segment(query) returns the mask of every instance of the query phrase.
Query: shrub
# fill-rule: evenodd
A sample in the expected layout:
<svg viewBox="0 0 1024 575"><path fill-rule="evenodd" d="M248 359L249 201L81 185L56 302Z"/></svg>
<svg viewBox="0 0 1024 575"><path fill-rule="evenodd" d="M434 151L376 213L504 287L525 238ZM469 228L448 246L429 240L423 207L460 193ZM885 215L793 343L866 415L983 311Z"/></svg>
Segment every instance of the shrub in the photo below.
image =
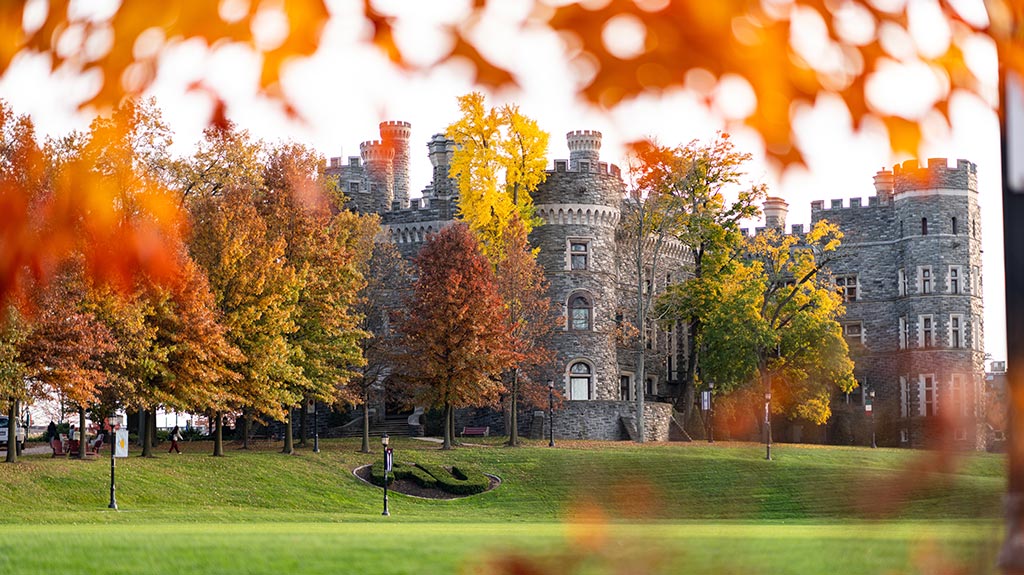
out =
<svg viewBox="0 0 1024 575"><path fill-rule="evenodd" d="M464 466L454 466L451 473L438 464L418 464L418 466L434 477L439 487L446 492L459 495L471 495L486 491L490 484L489 478L478 470Z"/></svg>
<svg viewBox="0 0 1024 575"><path fill-rule="evenodd" d="M430 474L419 467L412 465L408 465L395 462L393 466L392 472L388 474L388 481L389 485L396 479L405 479L412 480L420 486L426 488L433 488L437 487L437 480ZM371 470L371 482L378 486L382 486L384 482L384 462L379 462L372 465Z"/></svg>

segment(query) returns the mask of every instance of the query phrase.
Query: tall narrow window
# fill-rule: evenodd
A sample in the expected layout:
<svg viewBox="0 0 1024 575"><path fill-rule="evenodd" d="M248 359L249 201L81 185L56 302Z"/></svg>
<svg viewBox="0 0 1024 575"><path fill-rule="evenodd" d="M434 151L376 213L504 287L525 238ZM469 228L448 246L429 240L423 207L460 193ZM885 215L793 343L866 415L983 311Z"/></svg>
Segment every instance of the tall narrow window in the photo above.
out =
<svg viewBox="0 0 1024 575"><path fill-rule="evenodd" d="M842 296L844 301L848 302L857 300L858 291L857 290L858 286L857 275L845 275L841 276L837 276L835 280L838 290Z"/></svg>
<svg viewBox="0 0 1024 575"><path fill-rule="evenodd" d="M932 273L931 266L920 266L918 269L918 292L921 294L928 294L932 293Z"/></svg>
<svg viewBox="0 0 1024 575"><path fill-rule="evenodd" d="M919 415L926 416L934 416L936 413L937 401L934 376L930 374L920 376L920 394Z"/></svg>
<svg viewBox="0 0 1024 575"><path fill-rule="evenodd" d="M588 269L589 259L589 243L581 241L570 241L570 248L571 270L584 270Z"/></svg>
<svg viewBox="0 0 1024 575"><path fill-rule="evenodd" d="M951 315L949 328L950 332L950 347L956 348L960 348L964 347L964 329L962 315Z"/></svg>
<svg viewBox="0 0 1024 575"><path fill-rule="evenodd" d="M956 217L952 217L952 233L955 235L959 234L958 233L958 222Z"/></svg>
<svg viewBox="0 0 1024 575"><path fill-rule="evenodd" d="M949 293L957 294L961 293L961 266L949 266L948 277L948 289Z"/></svg>
<svg viewBox="0 0 1024 575"><path fill-rule="evenodd" d="M593 306L590 300L586 295L573 295L569 301L569 313L570 329L576 331L591 331Z"/></svg>
<svg viewBox="0 0 1024 575"><path fill-rule="evenodd" d="M900 269L896 271L898 275L897 281L898 289L898 296L907 296L907 280L905 270Z"/></svg>
<svg viewBox="0 0 1024 575"><path fill-rule="evenodd" d="M909 417L910 396L910 392L906 376L900 376L899 379L900 401L900 417Z"/></svg>
<svg viewBox="0 0 1024 575"><path fill-rule="evenodd" d="M921 221L921 235L928 235L928 225L927 218L922 218Z"/></svg>
<svg viewBox="0 0 1024 575"><path fill-rule="evenodd" d="M899 349L908 349L908 334L909 336L908 327L908 320L906 316L901 316L899 319Z"/></svg>
<svg viewBox="0 0 1024 575"><path fill-rule="evenodd" d="M570 366L570 375L569 400L589 400L591 397L592 370L589 364L582 362L576 362Z"/></svg>
<svg viewBox="0 0 1024 575"><path fill-rule="evenodd" d="M632 380L630 375L620 375L620 401L628 401L632 400Z"/></svg>
<svg viewBox="0 0 1024 575"><path fill-rule="evenodd" d="M966 399L966 388L963 375L959 374L954 374L951 379L949 400L953 415L965 418L968 414L968 405Z"/></svg>
<svg viewBox="0 0 1024 575"><path fill-rule="evenodd" d="M918 347L923 348L929 348L934 346L934 337L933 320L931 315L921 315L919 318L919 338Z"/></svg>

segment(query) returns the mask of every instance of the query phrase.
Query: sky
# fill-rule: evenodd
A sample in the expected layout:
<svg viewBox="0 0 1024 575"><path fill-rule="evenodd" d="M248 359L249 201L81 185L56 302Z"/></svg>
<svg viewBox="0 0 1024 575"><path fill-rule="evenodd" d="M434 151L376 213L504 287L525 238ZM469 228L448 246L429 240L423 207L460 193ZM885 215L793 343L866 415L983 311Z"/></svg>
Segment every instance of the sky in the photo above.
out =
<svg viewBox="0 0 1024 575"><path fill-rule="evenodd" d="M754 154L746 175L750 184L767 182L770 194L784 198L789 204L788 224L810 224L810 201L873 196L872 178L878 170L910 158L891 154L883 132L854 133L848 112L840 102L824 97L796 117L797 136L808 165L781 172L766 161L760 136L734 124L752 109L754 95L743 80L726 77L707 95L681 90L629 101L612 110L601 110L581 101L575 92L576 71L564 56L562 41L551 32L516 26L525 16L525 2L504 2L488 12L474 30L483 53L513 70L521 87L487 95L490 105L513 103L551 134L549 159L569 157L564 134L577 129L596 129L603 133L602 160L622 164L624 143L651 136L668 145L714 138L718 130L729 130L737 149ZM475 89L471 67L458 61L417 73L399 72L365 42L369 32L358 13L359 0L329 0L332 16L315 57L290 67L284 75L284 91L306 121L288 120L273 103L256 96L257 62L241 48L228 46L211 51L199 41L180 44L163 55L160 74L149 93L156 99L175 134L175 153L187 154L199 138L212 105L207 95L187 89L196 79L210 84L227 99L230 120L267 141L294 140L310 145L327 157L358 155L360 142L379 138L378 123L387 120L411 121L411 190L419 190L428 185L431 173L425 143L458 117L457 97ZM996 98L997 70L995 48L980 40L965 53L969 64L985 82L985 100L969 95L955 96L950 104L951 128L929 128L917 157L965 158L978 164L979 202L982 208L986 351L996 360L1006 358L998 120L992 109ZM90 80L49 73L45 57L21 55L0 80L0 95L19 113L30 114L41 134L58 135L89 126L90 115L77 109L90 90ZM375 1L380 11L401 15L396 23L397 42L417 63L430 64L450 47L441 27L461 20L469 0L434 0L427 2ZM933 100L935 78L918 67L895 66L870 86L869 96L898 113L920 114ZM932 22L913 40L925 47L943 42L942 27ZM605 42L627 52L637 43L630 30L617 30ZM963 0L964 11L977 13L981 1ZM921 21L928 22L928 0L909 0L923 6ZM804 49L815 51L814 37L808 35Z"/></svg>

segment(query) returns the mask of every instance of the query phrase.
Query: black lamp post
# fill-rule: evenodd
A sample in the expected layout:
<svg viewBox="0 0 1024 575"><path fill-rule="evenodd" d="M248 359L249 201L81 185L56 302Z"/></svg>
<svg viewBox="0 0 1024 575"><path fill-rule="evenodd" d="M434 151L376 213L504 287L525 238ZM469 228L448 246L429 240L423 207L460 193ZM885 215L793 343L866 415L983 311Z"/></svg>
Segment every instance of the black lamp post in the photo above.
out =
<svg viewBox="0 0 1024 575"><path fill-rule="evenodd" d="M771 429L770 410L771 392L765 392L765 413L766 447L766 460L772 460L771 454L772 438Z"/></svg>
<svg viewBox="0 0 1024 575"><path fill-rule="evenodd" d="M868 391L867 401L865 404L865 408L868 414L871 433L871 448L877 448L876 439L874 418L873 403L875 396L875 390Z"/></svg>
<svg viewBox="0 0 1024 575"><path fill-rule="evenodd" d="M115 510L119 509L118 508L115 495L115 462L116 442L111 438L110 445L111 452L110 457L110 500L108 508ZM115 428L112 417L109 421L110 433L110 437L116 437ZM80 449L84 449L84 443L80 443Z"/></svg>
<svg viewBox="0 0 1024 575"><path fill-rule="evenodd" d="M548 390L549 388L549 447L554 447L553 432L553 392L554 388L553 381L549 381Z"/></svg>
<svg viewBox="0 0 1024 575"><path fill-rule="evenodd" d="M318 404L314 398L314 413L313 411L314 418L313 422L314 430L314 444L313 453L320 453L319 447L318 424Z"/></svg>
<svg viewBox="0 0 1024 575"><path fill-rule="evenodd" d="M384 488L383 509L382 516L389 516L390 514L388 506L388 473L391 467L391 451L389 447L389 437L386 432L382 436L381 441L383 448L385 460Z"/></svg>

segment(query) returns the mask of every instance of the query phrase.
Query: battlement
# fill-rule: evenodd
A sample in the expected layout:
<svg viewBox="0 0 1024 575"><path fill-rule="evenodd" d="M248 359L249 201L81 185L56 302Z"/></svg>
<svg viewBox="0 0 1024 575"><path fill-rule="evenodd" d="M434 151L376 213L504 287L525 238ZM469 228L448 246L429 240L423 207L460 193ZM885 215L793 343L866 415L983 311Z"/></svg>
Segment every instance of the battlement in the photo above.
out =
<svg viewBox="0 0 1024 575"><path fill-rule="evenodd" d="M600 150L602 139L602 133L595 130L577 130L566 133L568 147L571 152L596 152Z"/></svg>
<svg viewBox="0 0 1024 575"><path fill-rule="evenodd" d="M599 162L591 163L587 161L573 163L572 161L564 159L555 159L553 162L553 167L547 170L548 173L595 173L605 175L609 175L617 177L621 177L621 169L616 164L612 164L605 162Z"/></svg>
<svg viewBox="0 0 1024 575"><path fill-rule="evenodd" d="M407 141L411 135L411 123L403 121L386 121L379 124L379 129L381 136L384 140L403 140Z"/></svg>
<svg viewBox="0 0 1024 575"><path fill-rule="evenodd" d="M394 149L386 145L382 140L372 140L360 143L360 150L363 161L367 162L374 161L389 161L393 159L395 153Z"/></svg>
<svg viewBox="0 0 1024 575"><path fill-rule="evenodd" d="M949 167L947 158L928 158L926 167L921 165L918 160L908 160L900 164L894 165L892 172L894 193L898 195L902 192L931 189L959 189L977 192L977 166L972 162L962 159L957 159L955 167Z"/></svg>
<svg viewBox="0 0 1024 575"><path fill-rule="evenodd" d="M874 208L880 205L879 196L869 196L865 204L863 198L850 198L847 205L844 205L844 199L831 199L829 207L825 207L825 202L822 200L816 200L811 202L811 209L812 213L824 210L852 210Z"/></svg>

